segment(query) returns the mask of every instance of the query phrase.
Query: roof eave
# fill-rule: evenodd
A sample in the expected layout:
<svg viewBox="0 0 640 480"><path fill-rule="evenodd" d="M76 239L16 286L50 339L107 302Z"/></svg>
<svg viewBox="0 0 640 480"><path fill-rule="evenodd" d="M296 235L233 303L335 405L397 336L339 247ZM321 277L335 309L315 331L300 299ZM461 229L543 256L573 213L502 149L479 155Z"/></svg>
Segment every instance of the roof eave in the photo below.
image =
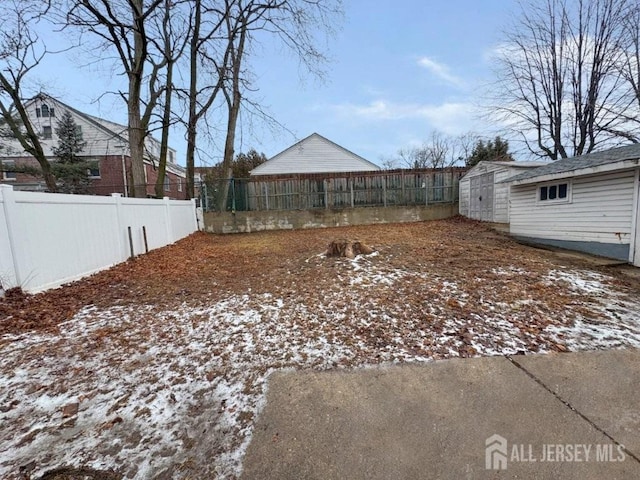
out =
<svg viewBox="0 0 640 480"><path fill-rule="evenodd" d="M640 159L637 158L633 159L628 159L592 167L582 168L562 172L536 176L518 180L513 180L507 179L499 183L510 183L515 186L547 182L565 178L598 174L635 168L640 164Z"/></svg>

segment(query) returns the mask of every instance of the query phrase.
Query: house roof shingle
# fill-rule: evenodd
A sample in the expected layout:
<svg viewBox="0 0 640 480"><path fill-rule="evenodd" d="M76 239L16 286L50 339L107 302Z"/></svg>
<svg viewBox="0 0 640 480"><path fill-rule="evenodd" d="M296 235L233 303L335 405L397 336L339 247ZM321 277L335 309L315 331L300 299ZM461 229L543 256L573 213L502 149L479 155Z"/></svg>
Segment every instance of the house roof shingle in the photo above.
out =
<svg viewBox="0 0 640 480"><path fill-rule="evenodd" d="M629 160L640 159L640 143L591 153L579 156L559 160L531 170L526 171L503 181L504 182L517 182L536 178L549 175L569 174L576 171Z"/></svg>

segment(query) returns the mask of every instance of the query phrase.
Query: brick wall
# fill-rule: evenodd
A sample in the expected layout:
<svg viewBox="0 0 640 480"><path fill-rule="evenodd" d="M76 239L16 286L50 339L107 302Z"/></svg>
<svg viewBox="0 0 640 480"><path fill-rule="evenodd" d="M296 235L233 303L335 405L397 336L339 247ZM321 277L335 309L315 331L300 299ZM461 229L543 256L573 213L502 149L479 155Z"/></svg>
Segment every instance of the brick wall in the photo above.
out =
<svg viewBox="0 0 640 480"><path fill-rule="evenodd" d="M163 195L175 199L186 199L186 180L168 171L167 170L166 175L168 179L168 187L163 188ZM155 196L155 185L158 175L157 168L151 165L145 164L147 175L147 194L151 196ZM166 180L164 185L167 185Z"/></svg>
<svg viewBox="0 0 640 480"><path fill-rule="evenodd" d="M109 195L113 193L120 193L125 194L125 181L123 175L123 158L128 176L126 180L127 187L131 186L131 160L129 156L113 155L98 157L90 157L98 162L100 175L98 178L91 178L91 193L98 195ZM0 183L15 185L17 189L22 188L33 190L45 190L46 188L41 176L34 176L23 173L16 173L16 178L12 180L4 179L0 172ZM166 172L169 179L169 189L163 191L164 195L174 199L186 199L186 180L170 172ZM11 157L2 160L5 166L10 163L20 166L32 167L36 169L40 168L38 163L33 157ZM151 197L155 196L155 184L157 177L157 170L153 165L145 164L147 176L147 194Z"/></svg>
<svg viewBox="0 0 640 480"><path fill-rule="evenodd" d="M100 179L92 178L92 193L99 195L109 195L112 193L120 193L125 194L122 164L123 158L121 155L99 157L99 161ZM128 157L124 157L125 162L129 162Z"/></svg>

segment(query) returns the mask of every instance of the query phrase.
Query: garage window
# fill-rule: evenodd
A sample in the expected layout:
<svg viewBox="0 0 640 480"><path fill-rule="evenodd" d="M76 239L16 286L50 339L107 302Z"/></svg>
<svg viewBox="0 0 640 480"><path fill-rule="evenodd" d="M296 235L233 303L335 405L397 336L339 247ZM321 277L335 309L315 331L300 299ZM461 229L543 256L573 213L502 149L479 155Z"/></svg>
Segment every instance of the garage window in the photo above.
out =
<svg viewBox="0 0 640 480"><path fill-rule="evenodd" d="M556 183L539 186L538 191L538 202L545 203L564 203L569 202L570 186L569 182L564 182L560 183Z"/></svg>

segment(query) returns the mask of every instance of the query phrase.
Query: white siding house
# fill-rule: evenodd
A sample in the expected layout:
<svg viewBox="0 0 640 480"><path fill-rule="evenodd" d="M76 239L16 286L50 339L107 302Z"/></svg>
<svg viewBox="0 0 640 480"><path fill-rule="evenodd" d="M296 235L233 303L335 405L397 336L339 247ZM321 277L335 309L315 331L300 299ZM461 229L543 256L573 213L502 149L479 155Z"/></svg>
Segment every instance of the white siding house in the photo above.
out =
<svg viewBox="0 0 640 480"><path fill-rule="evenodd" d="M545 165L543 162L481 161L465 174L461 179L459 185L459 213L464 216L478 220L499 223L509 223L509 185L500 182L525 170Z"/></svg>
<svg viewBox="0 0 640 480"><path fill-rule="evenodd" d="M529 241L577 250L630 262L640 267L639 189L640 155L640 145L633 145L561 160L507 179L511 186L510 203L510 234Z"/></svg>
<svg viewBox="0 0 640 480"><path fill-rule="evenodd" d="M59 141L56 131L59 121L65 113L69 113L75 122L85 144L79 156L95 165L91 170L92 193L107 194L118 192L127 195L129 190L131 167L127 126L84 113L49 95L41 93L24 103L30 124L38 136L45 155L50 162L58 161L53 152ZM25 151L17 138L0 138L0 183L12 184L16 190L46 190L43 178L33 175L11 171L11 167L40 167L35 159ZM184 188L186 177L186 170L177 163L176 149L168 148L165 180L167 196L174 198L184 198ZM145 139L144 168L148 195L155 195L153 186L158 175L158 165L161 143L148 134Z"/></svg>
<svg viewBox="0 0 640 480"><path fill-rule="evenodd" d="M58 121L66 111L70 113L82 134L82 139L86 144L82 152L82 156L94 156L117 155L125 154L128 147L128 127L114 122L87 114L76 109L51 96L42 93L25 103L25 109L29 116L29 120L36 133L40 135L41 144L46 157L54 157L53 149L57 144L56 130ZM145 161L150 162L158 158L160 147L160 141L148 135L145 140L146 154ZM16 138L3 139L4 152L3 156L17 155L24 153L22 147ZM176 150L169 147L169 164L168 168L172 168L176 157Z"/></svg>
<svg viewBox="0 0 640 480"><path fill-rule="evenodd" d="M280 175L314 173L348 172L367 171L379 171L380 167L316 133L309 136L276 155L250 172L251 176L268 175Z"/></svg>

